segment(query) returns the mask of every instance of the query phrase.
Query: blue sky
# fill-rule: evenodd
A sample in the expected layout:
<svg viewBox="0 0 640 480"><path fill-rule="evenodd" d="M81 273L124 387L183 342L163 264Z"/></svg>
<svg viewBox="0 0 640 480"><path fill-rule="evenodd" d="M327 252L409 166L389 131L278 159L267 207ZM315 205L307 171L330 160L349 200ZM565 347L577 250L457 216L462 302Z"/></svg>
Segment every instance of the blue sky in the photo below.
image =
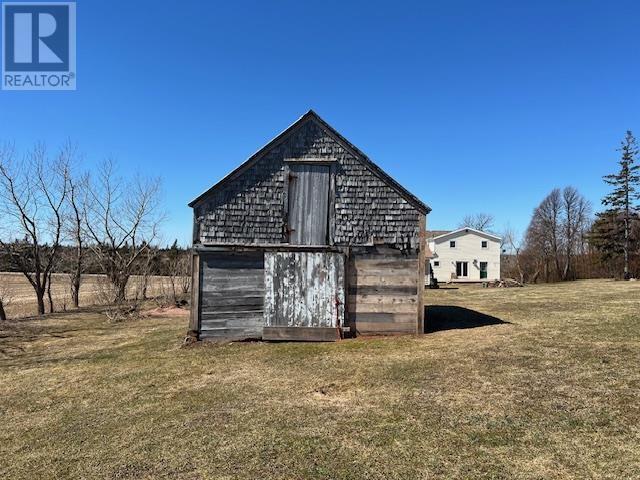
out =
<svg viewBox="0 0 640 480"><path fill-rule="evenodd" d="M433 209L427 225L435 230L454 227L465 214L482 211L495 214L498 229L508 223L523 232L535 205L555 186L574 185L598 207L605 188L600 177L615 168L616 149L627 128L640 132L640 2L573 0L554 1L324 2L274 1L77 1L77 92L0 92L0 142L12 141L22 150L41 140L53 149L69 138L78 143L88 170L105 156L115 157L125 172L162 176L168 221L165 226L165 241L190 242L191 213L186 204L311 108Z"/></svg>

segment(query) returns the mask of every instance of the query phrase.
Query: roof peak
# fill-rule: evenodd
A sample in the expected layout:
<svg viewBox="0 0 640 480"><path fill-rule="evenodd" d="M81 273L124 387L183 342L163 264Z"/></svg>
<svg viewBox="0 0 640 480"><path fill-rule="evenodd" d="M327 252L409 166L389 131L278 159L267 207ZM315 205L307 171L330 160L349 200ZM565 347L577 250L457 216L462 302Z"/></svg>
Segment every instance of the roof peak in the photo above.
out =
<svg viewBox="0 0 640 480"><path fill-rule="evenodd" d="M434 240L457 234L463 232L471 232L498 240L502 239L501 237L495 234L470 227L462 227L454 230L448 231L439 235L432 237L429 239Z"/></svg>
<svg viewBox="0 0 640 480"><path fill-rule="evenodd" d="M212 191L240 173L255 161L260 158L262 154L282 140L309 119L313 119L324 129L340 144L349 151L372 171L372 173L380 178L387 183L419 211L424 214L428 214L432 209L412 194L378 166L365 154L351 143L321 117L317 112L310 108L307 112L283 131L252 155L248 159L195 199L188 205L192 207Z"/></svg>

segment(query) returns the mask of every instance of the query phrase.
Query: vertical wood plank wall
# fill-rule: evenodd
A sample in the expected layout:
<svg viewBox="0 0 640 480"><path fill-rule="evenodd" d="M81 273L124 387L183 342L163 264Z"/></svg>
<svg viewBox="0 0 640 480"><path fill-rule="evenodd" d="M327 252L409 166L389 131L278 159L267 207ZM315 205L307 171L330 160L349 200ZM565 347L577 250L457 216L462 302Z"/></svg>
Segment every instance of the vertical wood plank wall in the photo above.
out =
<svg viewBox="0 0 640 480"><path fill-rule="evenodd" d="M344 319L344 305L345 301L344 282L345 263L343 254L334 252L265 252L265 327L341 327Z"/></svg>
<svg viewBox="0 0 640 480"><path fill-rule="evenodd" d="M398 250L387 248L372 247L367 249L353 249L348 266L348 325L359 334L416 333L419 320L418 257L416 253L406 255Z"/></svg>
<svg viewBox="0 0 640 480"><path fill-rule="evenodd" d="M292 164L288 167L290 172L288 197L289 205L289 226L291 230L290 241L294 245L327 245L327 236L330 180L330 167L322 165Z"/></svg>

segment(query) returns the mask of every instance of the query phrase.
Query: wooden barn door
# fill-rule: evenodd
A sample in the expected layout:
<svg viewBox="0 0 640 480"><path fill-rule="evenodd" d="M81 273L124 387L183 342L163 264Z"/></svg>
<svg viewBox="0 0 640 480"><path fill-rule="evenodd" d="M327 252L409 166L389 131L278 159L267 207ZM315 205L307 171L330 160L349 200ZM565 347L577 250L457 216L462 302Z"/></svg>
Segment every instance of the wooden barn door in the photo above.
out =
<svg viewBox="0 0 640 480"><path fill-rule="evenodd" d="M249 338L258 338L262 337L264 292L264 258L262 252L241 252L237 253L223 252L201 255L200 276L200 339L233 338L242 339Z"/></svg>
<svg viewBox="0 0 640 480"><path fill-rule="evenodd" d="M343 326L345 307L345 262L343 254L331 252L266 252L265 257L265 308L264 312L265 328L263 338L268 339L321 340L335 340L339 327Z"/></svg>
<svg viewBox="0 0 640 480"><path fill-rule="evenodd" d="M325 165L290 164L289 189L288 195L289 201L289 226L290 232L289 243L297 245L327 245L327 239L330 174L330 167Z"/></svg>

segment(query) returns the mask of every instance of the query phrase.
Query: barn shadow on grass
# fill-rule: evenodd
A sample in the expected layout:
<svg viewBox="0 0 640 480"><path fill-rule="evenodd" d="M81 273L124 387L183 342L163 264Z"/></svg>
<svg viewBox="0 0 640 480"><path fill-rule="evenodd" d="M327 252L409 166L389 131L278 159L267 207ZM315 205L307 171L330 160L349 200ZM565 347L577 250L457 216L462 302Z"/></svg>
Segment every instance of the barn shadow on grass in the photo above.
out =
<svg viewBox="0 0 640 480"><path fill-rule="evenodd" d="M440 331L455 329L467 329L492 325L507 324L511 323L498 318L476 311L461 307L444 305L425 306L425 333L430 333Z"/></svg>

